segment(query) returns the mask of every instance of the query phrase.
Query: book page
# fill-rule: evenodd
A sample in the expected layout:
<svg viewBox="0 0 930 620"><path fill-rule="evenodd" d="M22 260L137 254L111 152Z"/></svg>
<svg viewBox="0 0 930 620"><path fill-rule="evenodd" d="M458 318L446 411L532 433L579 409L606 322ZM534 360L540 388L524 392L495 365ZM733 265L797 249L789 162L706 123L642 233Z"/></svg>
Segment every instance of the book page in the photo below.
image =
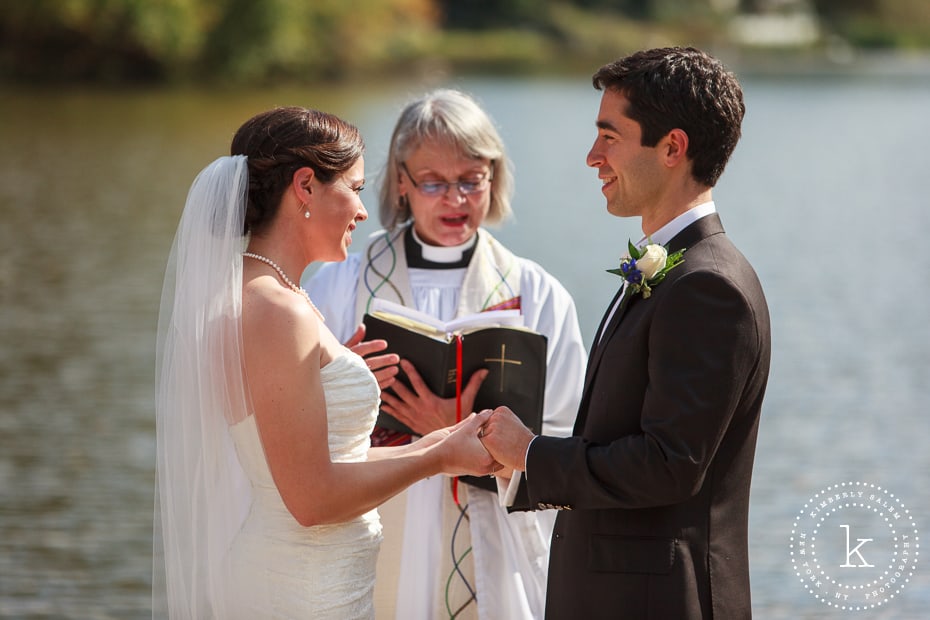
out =
<svg viewBox="0 0 930 620"><path fill-rule="evenodd" d="M524 322L523 317L517 309L509 309L507 310L496 310L483 312L469 315L451 320L445 324L448 330L455 332L466 331L478 327L500 326L515 327L524 327Z"/></svg>
<svg viewBox="0 0 930 620"><path fill-rule="evenodd" d="M422 334L435 339L447 340L449 332L441 321L429 315L404 306L375 298L369 311L371 315L409 330L413 332Z"/></svg>
<svg viewBox="0 0 930 620"><path fill-rule="evenodd" d="M523 327L524 323L523 317L518 309L498 310L477 313L458 318L447 322L443 322L429 315L396 303L377 298L372 301L370 313L374 315L385 314L401 317L408 320L399 322L409 327L413 322L412 329L425 333L432 331L444 333L462 332L479 327L499 326L518 327ZM424 330L421 326L427 326L431 330ZM419 329L416 324L420 324Z"/></svg>

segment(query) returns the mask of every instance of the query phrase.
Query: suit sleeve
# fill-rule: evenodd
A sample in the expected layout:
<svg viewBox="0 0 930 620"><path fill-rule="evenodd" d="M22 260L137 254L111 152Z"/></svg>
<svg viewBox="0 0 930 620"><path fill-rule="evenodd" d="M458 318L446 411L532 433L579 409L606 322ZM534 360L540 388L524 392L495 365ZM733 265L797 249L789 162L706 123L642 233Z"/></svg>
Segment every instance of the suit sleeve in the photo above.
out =
<svg viewBox="0 0 930 620"><path fill-rule="evenodd" d="M761 338L752 304L733 281L716 270L687 272L662 284L668 288L650 299L636 300L638 304L656 303L650 320L644 326L648 332L634 351L630 351L630 367L599 368L593 388L598 389L597 382L616 382L624 390L625 372L636 377L629 389L639 394L618 399L617 410L590 411L587 423L591 424L595 416L608 425L611 417L630 420L637 412L618 408L639 405L638 428L605 441L595 441L579 436L563 439L541 437L534 441L528 454L526 482L530 506L541 502L584 509L653 507L681 502L699 492L717 449L739 407L749 377L760 356Z"/></svg>

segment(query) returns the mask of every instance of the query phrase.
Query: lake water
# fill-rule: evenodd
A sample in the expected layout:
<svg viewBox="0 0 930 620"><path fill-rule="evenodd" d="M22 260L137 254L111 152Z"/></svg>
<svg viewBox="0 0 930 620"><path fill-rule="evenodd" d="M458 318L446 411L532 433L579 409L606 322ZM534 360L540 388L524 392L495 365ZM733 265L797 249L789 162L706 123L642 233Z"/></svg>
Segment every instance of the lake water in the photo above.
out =
<svg viewBox="0 0 930 620"><path fill-rule="evenodd" d="M0 618L144 618L149 616L154 449L153 402L154 331L164 263L190 181L207 162L226 152L232 133L249 115L274 105L299 104L334 112L358 124L368 141L368 177L377 180L395 117L405 99L426 88L425 83L396 83L360 88L247 92L10 92L0 94L0 454ZM754 612L757 618L922 618L930 607L930 564L922 557L904 589L876 610L854 612L825 605L807 591L790 554L792 530L809 499L836 484L868 483L888 490L920 531L930 531L930 325L930 256L923 241L930 226L930 202L926 198L930 133L930 73L890 71L858 76L743 77L748 109L742 140L714 195L728 233L756 266L768 296L773 322L773 366L759 438L751 508L751 556ZM476 93L499 124L516 166L515 220L495 232L515 252L535 259L560 279L575 297L587 344L619 282L603 270L613 267L639 223L608 216L594 171L584 165L600 95L580 78L435 80ZM363 198L375 217L376 181ZM358 241L377 226L369 221L355 234Z"/></svg>

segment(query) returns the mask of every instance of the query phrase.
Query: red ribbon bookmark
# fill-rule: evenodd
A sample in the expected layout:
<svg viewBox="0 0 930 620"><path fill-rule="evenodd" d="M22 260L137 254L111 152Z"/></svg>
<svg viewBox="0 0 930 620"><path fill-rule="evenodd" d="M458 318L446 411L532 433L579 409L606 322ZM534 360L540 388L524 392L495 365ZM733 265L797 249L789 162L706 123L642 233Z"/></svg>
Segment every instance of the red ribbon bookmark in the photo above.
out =
<svg viewBox="0 0 930 620"><path fill-rule="evenodd" d="M462 385L462 336L458 334L455 335L456 347L456 423L460 422L462 418L462 405L461 401ZM458 495L458 477L453 478L452 488L453 498L456 504L460 506Z"/></svg>

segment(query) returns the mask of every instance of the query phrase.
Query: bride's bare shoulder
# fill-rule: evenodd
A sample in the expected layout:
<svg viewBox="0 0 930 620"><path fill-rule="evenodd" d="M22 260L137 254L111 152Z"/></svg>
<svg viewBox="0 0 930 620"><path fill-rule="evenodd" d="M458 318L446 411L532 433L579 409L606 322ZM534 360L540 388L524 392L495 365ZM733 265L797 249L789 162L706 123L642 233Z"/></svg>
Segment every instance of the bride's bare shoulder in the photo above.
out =
<svg viewBox="0 0 930 620"><path fill-rule="evenodd" d="M318 332L317 317L309 303L300 295L282 286L274 278L261 276L246 281L243 286L242 299L242 315L243 329L247 332L254 328L260 333L281 332L293 334L298 331L303 332L307 331Z"/></svg>

